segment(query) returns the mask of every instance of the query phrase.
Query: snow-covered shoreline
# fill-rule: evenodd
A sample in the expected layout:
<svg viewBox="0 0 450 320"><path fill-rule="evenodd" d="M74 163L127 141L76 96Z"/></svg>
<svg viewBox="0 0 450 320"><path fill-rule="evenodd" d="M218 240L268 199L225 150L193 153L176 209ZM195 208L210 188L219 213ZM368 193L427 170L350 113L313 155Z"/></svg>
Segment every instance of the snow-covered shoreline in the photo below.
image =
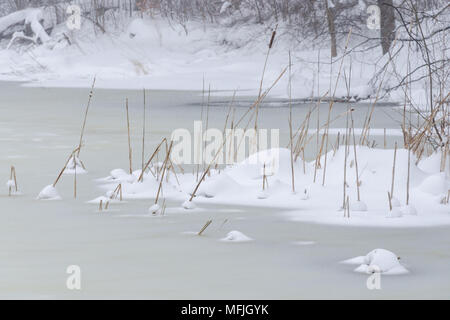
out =
<svg viewBox="0 0 450 320"><path fill-rule="evenodd" d="M75 42L69 45L63 41L55 44L32 47L23 52L13 49L0 49L0 79L27 81L26 86L43 87L90 87L93 77L97 78L96 87L106 89L192 90L201 91L205 81L206 90L210 85L212 90L248 90L247 94L257 94L266 57L270 27L251 24L228 27L206 26L193 22L189 24L190 31L187 35L181 26L173 25L163 19L132 19L124 29L108 35L94 35L88 25L70 34ZM279 36L270 53L265 73L263 87L268 88L288 65L290 50L292 55L292 97L302 99L317 98L325 95L332 96L335 90L335 98L348 96L343 71L337 82L343 51L330 66L330 49L318 47L306 48L293 44L288 36ZM372 82L372 78L386 62L378 47L361 53L350 46L348 56L344 57L342 70L352 70L350 96L371 101L375 98L378 84ZM289 96L289 77L285 74L271 91L270 96L285 98ZM419 82L412 92L415 105L425 105L426 89ZM401 102L404 98L403 91L399 88L382 97L383 102ZM405 66L405 55L403 51L395 60L397 68ZM396 75L389 72L384 87L398 80ZM53 32L55 39L65 30L59 25Z"/></svg>

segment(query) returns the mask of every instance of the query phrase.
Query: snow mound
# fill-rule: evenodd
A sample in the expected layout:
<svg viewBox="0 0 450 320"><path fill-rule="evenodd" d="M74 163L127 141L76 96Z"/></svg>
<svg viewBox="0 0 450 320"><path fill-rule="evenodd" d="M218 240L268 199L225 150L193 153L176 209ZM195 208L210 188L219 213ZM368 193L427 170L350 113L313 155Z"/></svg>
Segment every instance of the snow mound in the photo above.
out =
<svg viewBox="0 0 450 320"><path fill-rule="evenodd" d="M155 204L149 208L149 212L154 215L156 215L161 213L161 209L159 205L157 204Z"/></svg>
<svg viewBox="0 0 450 320"><path fill-rule="evenodd" d="M238 231L230 231L225 238L221 239L221 241L234 242L245 242L252 241L253 239Z"/></svg>
<svg viewBox="0 0 450 320"><path fill-rule="evenodd" d="M40 192L37 198L39 200L60 200L61 198L58 192L54 186L52 185L48 185Z"/></svg>
<svg viewBox="0 0 450 320"><path fill-rule="evenodd" d="M387 213L386 217L389 218L401 218L403 216L402 213L402 212L399 206L393 206L392 210Z"/></svg>
<svg viewBox="0 0 450 320"><path fill-rule="evenodd" d="M195 202L194 204L193 201L186 200L182 205L183 208L187 210L191 210L196 208Z"/></svg>
<svg viewBox="0 0 450 320"><path fill-rule="evenodd" d="M198 196L203 196L207 198L213 198L220 194L226 194L235 191L239 190L240 187L237 182L226 174L226 173L222 173L210 177L204 182L200 186L196 194Z"/></svg>
<svg viewBox="0 0 450 320"><path fill-rule="evenodd" d="M437 173L425 178L418 188L422 192L431 194L436 196L447 192L448 184L445 178L445 173Z"/></svg>
<svg viewBox="0 0 450 320"><path fill-rule="evenodd" d="M353 203L351 203L350 207L351 211L366 212L367 210L367 205L362 201L357 201Z"/></svg>
<svg viewBox="0 0 450 320"><path fill-rule="evenodd" d="M257 196L258 199L266 199L270 196L269 195L266 190L261 190L259 191L258 191L256 196Z"/></svg>
<svg viewBox="0 0 450 320"><path fill-rule="evenodd" d="M416 216L418 214L416 208L412 205L411 204L409 205L403 206L400 210L403 216L404 215L411 215Z"/></svg>
<svg viewBox="0 0 450 320"><path fill-rule="evenodd" d="M392 207L395 208L401 207L401 203L400 202L396 197L392 197L391 200Z"/></svg>
<svg viewBox="0 0 450 320"><path fill-rule="evenodd" d="M348 260L342 261L342 263L356 265L360 265L353 271L361 273L372 273L379 272L383 274L390 275L406 274L410 272L405 267L400 264L398 256L392 252L388 250L384 249L375 249L369 253L365 256L359 256Z"/></svg>
<svg viewBox="0 0 450 320"><path fill-rule="evenodd" d="M16 186L16 185L14 180L9 180L6 182L6 186L9 188L15 188Z"/></svg>

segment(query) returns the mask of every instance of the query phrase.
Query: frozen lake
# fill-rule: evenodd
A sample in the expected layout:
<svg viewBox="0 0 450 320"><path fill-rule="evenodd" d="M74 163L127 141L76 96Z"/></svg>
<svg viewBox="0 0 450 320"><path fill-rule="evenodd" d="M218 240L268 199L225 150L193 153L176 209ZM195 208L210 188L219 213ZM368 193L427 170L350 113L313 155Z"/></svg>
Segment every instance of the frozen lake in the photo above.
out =
<svg viewBox="0 0 450 320"><path fill-rule="evenodd" d="M283 211L274 209L215 206L201 206L197 212L185 212L177 202L169 203L165 217L149 217L147 210L152 201L136 201L114 205L108 213L99 213L96 206L85 203L101 194L94 180L107 175L112 168L127 168L128 160L124 100L129 97L133 132L134 158L139 164L142 117L142 91L96 90L88 120L82 157L90 174L78 177L78 198L73 200L73 176L64 176L57 188L64 201L47 202L34 200L40 190L54 181L67 156L78 142L80 128L89 89L24 88L15 83L0 83L0 178L7 182L11 164L16 167L19 187L24 195L9 198L4 183L0 195L0 298L63 298L242 299L358 298L450 298L450 227L406 229L356 228L319 225L287 221ZM154 91L147 94L149 105L147 127L147 151L152 150L163 136L168 136L176 128L192 129L194 120L199 120L201 96L198 92ZM341 260L365 254L376 248L386 248L398 254L411 273L403 276L382 276L382 290L369 291L366 287L367 275L352 272L353 267L339 264ZM265 128L281 128L281 146L286 146L288 139L288 109L285 104L275 100L261 109L259 126ZM222 129L231 97L221 97L215 92L210 111L210 126ZM398 129L399 115L389 105L377 109L372 127ZM77 264L82 270L82 288L79 292L66 289L66 267ZM218 241L232 230L238 230L256 240L248 243L225 243ZM294 105L294 116L298 126L309 109L308 105ZM361 127L368 105L356 105L355 127ZM192 234L200 229L209 218L214 221L201 238ZM346 105L336 104L333 113L337 115L347 109ZM334 128L345 128L345 118L332 123ZM322 104L321 118L325 120L328 104ZM403 138L395 135L388 140L389 146ZM377 136L377 143L382 145L383 136ZM299 246L298 241L315 242ZM246 110L237 107L237 114ZM240 104L245 105L246 98L242 98ZM315 114L310 123L315 124Z"/></svg>

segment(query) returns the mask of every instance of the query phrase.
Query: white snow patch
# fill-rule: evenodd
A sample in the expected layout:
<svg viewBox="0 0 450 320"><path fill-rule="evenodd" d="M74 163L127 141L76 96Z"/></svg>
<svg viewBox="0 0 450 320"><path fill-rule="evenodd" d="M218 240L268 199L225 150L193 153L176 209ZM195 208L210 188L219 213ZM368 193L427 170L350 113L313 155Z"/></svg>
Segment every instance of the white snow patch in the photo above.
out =
<svg viewBox="0 0 450 320"><path fill-rule="evenodd" d="M375 249L367 254L366 256L360 256L340 262L346 264L353 264L360 265L353 271L363 273L370 273L379 272L386 275L394 275L405 274L410 273L404 266L400 264L398 256L392 252L384 249Z"/></svg>
<svg viewBox="0 0 450 320"><path fill-rule="evenodd" d="M60 200L61 198L56 188L52 185L48 185L43 189L42 190L37 197L38 200Z"/></svg>
<svg viewBox="0 0 450 320"><path fill-rule="evenodd" d="M252 241L253 239L238 231L230 231L225 238L221 239L221 241L232 242L245 242Z"/></svg>

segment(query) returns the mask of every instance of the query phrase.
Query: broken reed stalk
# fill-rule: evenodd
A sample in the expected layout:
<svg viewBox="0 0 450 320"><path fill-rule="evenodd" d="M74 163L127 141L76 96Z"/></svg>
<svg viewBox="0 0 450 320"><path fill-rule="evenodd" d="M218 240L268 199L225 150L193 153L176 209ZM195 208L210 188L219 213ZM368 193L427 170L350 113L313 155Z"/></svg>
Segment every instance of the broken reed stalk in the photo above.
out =
<svg viewBox="0 0 450 320"><path fill-rule="evenodd" d="M391 212L393 208L392 205L392 198L390 192L388 191L387 194L388 196L389 208Z"/></svg>
<svg viewBox="0 0 450 320"><path fill-rule="evenodd" d="M394 188L395 172L396 162L397 146L397 142L395 142L394 153L393 167L392 172L392 181L390 195L391 198L394 197Z"/></svg>
<svg viewBox="0 0 450 320"><path fill-rule="evenodd" d="M239 119L234 126L238 127L241 122L252 109L262 102L275 85L276 85L286 72L288 68L284 68L283 70L268 89L259 97L257 99L244 113ZM191 195L189 202L191 202L195 196L201 184L204 180L208 171L209 171L211 167L221 152L226 143L227 139L225 139L221 146L208 166L208 167L204 172L201 178L198 182ZM228 138L229 138L233 131L229 131Z"/></svg>
<svg viewBox="0 0 450 320"><path fill-rule="evenodd" d="M208 220L206 223L201 229L198 233L198 234L196 235L201 236L206 229L211 225L212 221L213 220Z"/></svg>
<svg viewBox="0 0 450 320"><path fill-rule="evenodd" d="M151 163L151 162L156 155L158 154L159 150L164 142L166 142L166 138L163 138L163 139L157 147L145 165L138 179L138 182L142 182L143 181L143 177L144 173Z"/></svg>
<svg viewBox="0 0 450 320"><path fill-rule="evenodd" d="M131 175L133 173L132 166L132 153L131 142L130 129L129 112L128 101L128 97L126 100L126 115L127 123L128 141L129 160L129 171Z"/></svg>
<svg viewBox="0 0 450 320"><path fill-rule="evenodd" d="M80 147L77 147L76 149L72 151L72 152L66 161L64 166L60 172L59 173L56 179L53 184L53 187L55 187L67 167L68 163L75 153L77 153Z"/></svg>
<svg viewBox="0 0 450 320"><path fill-rule="evenodd" d="M165 173L167 170L167 163L168 163L171 152L172 151L173 141L171 141L170 145L167 151L166 157L163 165L163 169L161 177L160 182L155 200L155 204L159 203L158 202L162 187L162 186L164 179Z"/></svg>
<svg viewBox="0 0 450 320"><path fill-rule="evenodd" d="M99 208L100 213L103 209L103 201L104 200L100 199Z"/></svg>
<svg viewBox="0 0 450 320"><path fill-rule="evenodd" d="M166 209L166 200L164 197L161 209L161 216L164 216Z"/></svg>
<svg viewBox="0 0 450 320"><path fill-rule="evenodd" d="M96 80L96 77L94 77L94 78L91 89L89 95L87 106L85 112L84 119L81 130L80 138L77 154L78 158L79 156L82 145L82 142L84 134L86 124L88 113L90 106Z"/></svg>
<svg viewBox="0 0 450 320"><path fill-rule="evenodd" d="M119 184L114 190L109 199L106 203L105 206L105 210L108 210L109 205L111 200L113 200L120 196L120 201L124 200L123 199L122 188L122 184Z"/></svg>
<svg viewBox="0 0 450 320"><path fill-rule="evenodd" d="M292 74L291 70L292 66L291 56L291 52L289 50L289 122L290 144L290 152L291 170L292 188L292 192L295 193L295 183L294 166L293 151L292 120ZM264 168L265 170L265 166L264 164Z"/></svg>

